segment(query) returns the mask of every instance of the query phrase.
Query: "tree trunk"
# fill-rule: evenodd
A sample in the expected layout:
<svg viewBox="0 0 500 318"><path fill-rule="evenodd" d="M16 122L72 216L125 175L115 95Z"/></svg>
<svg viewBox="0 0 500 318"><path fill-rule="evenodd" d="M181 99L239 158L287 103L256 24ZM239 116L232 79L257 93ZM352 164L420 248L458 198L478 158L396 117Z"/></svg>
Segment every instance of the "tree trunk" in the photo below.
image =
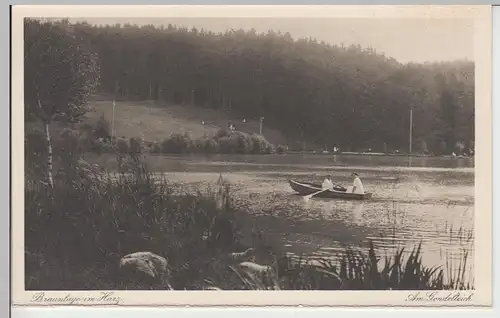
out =
<svg viewBox="0 0 500 318"><path fill-rule="evenodd" d="M49 124L50 123L46 122L44 123L45 127L45 137L47 145L47 163L46 161L47 167L46 175L47 179L47 183L52 189L54 185L53 182L53 177L52 173L53 169L53 158L51 140L49 128Z"/></svg>

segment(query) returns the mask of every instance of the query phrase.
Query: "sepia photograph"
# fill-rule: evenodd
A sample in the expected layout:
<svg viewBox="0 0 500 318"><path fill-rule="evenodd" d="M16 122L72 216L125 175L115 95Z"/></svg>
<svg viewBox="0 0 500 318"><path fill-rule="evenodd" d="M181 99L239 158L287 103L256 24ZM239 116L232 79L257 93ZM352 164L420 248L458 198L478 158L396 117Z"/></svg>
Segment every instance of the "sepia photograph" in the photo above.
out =
<svg viewBox="0 0 500 318"><path fill-rule="evenodd" d="M489 120L491 90L487 71L478 72L478 33L478 18L466 12L431 16L414 7L415 14L397 14L387 6L393 17L348 14L327 16L299 15L256 16L206 15L134 15L134 9L90 15L74 9L66 15L33 10L19 18L19 56L23 56L16 85L22 85L13 107L20 109L17 137L21 156L13 158L21 172L15 180L24 208L15 210L19 241L12 241L21 261L15 265L28 304L81 303L118 298L121 291L153 291L157 292L216 291L406 291L398 302L472 304L478 292L490 303L491 258L491 202L490 126L475 125L479 118ZM99 296L75 296L80 292L113 291ZM490 275L480 283L478 275ZM484 76L480 90L478 76Z"/></svg>

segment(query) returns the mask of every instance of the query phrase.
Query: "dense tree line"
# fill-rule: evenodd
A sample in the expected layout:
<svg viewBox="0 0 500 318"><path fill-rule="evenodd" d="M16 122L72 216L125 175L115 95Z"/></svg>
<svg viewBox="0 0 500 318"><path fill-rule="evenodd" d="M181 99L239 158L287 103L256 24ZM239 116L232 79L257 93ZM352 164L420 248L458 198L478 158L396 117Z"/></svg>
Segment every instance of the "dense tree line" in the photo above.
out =
<svg viewBox="0 0 500 318"><path fill-rule="evenodd" d="M79 23L71 26L73 33L90 47L99 56L101 76L100 91L118 95L124 99L153 99L232 111L249 118L257 119L264 115L267 125L277 128L298 139L304 138L311 142L352 151L367 148L381 151L408 150L409 112L413 108L413 151L428 151L436 153L447 153L472 146L474 138L474 63L465 61L428 64L402 64L371 49L358 46L340 46L318 41L312 38L293 40L290 34L271 31L263 35L254 31L232 30L217 34L210 31L182 28L170 25L164 27L127 25L92 26L85 23Z"/></svg>

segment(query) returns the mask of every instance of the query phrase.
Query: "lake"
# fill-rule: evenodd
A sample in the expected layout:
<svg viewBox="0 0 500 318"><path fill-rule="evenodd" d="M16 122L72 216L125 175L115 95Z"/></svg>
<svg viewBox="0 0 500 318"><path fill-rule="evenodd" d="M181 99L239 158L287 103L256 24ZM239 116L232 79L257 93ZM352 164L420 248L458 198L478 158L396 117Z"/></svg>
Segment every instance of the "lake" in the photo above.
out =
<svg viewBox="0 0 500 318"><path fill-rule="evenodd" d="M467 269L472 270L474 257L474 165L473 158L460 158L416 157L411 158L391 156L300 154L287 155L218 155L209 157L197 156L153 156L148 159L150 169L155 172L161 172L178 185L178 190L190 192L216 182L220 174L231 183L236 204L249 213L242 223L244 233L247 238L254 229L262 232L266 241L282 246L288 254L311 257L335 257L343 246L365 249L370 239L374 241L377 250L383 255L398 247L404 247L409 251L422 241L423 261L428 266L458 267L464 253L469 252ZM325 174L331 174L334 182L349 186L352 182L351 171L358 172L367 192L374 193L371 201L353 201L313 198L307 202L293 192L287 183L288 179L321 183Z"/></svg>

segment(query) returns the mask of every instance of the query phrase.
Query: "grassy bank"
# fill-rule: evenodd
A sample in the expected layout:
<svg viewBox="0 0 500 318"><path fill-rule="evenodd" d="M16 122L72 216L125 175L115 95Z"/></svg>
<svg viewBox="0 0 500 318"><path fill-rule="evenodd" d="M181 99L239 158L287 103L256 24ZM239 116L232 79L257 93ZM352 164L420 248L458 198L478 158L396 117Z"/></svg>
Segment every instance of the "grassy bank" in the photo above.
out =
<svg viewBox="0 0 500 318"><path fill-rule="evenodd" d="M146 278L139 273L123 272L119 265L122 256L139 251L151 252L166 258L168 262L170 284L175 290L216 288L225 289L421 289L460 289L471 288L464 276L467 260L466 254L457 274L445 275L447 268L429 268L422 263L419 246L409 253L399 250L390 256L376 255L374 246L370 245L367 254L347 249L338 257L338 261L324 260L314 264L290 259L282 253L279 246L269 246L256 232L250 243L243 243L240 231L242 224L240 217L244 211L238 211L232 203L230 185L221 180L207 195L174 195L167 179L154 179L139 155L116 155L120 174L115 178L107 178L107 172L98 167L87 164L77 155L62 160L52 190L34 179L27 183L25 204L26 286L27 290L136 289L167 289L166 283ZM247 260L266 267L265 275L251 275L240 266L242 260ZM235 261L232 253L245 251L250 247L254 249L248 258Z"/></svg>

